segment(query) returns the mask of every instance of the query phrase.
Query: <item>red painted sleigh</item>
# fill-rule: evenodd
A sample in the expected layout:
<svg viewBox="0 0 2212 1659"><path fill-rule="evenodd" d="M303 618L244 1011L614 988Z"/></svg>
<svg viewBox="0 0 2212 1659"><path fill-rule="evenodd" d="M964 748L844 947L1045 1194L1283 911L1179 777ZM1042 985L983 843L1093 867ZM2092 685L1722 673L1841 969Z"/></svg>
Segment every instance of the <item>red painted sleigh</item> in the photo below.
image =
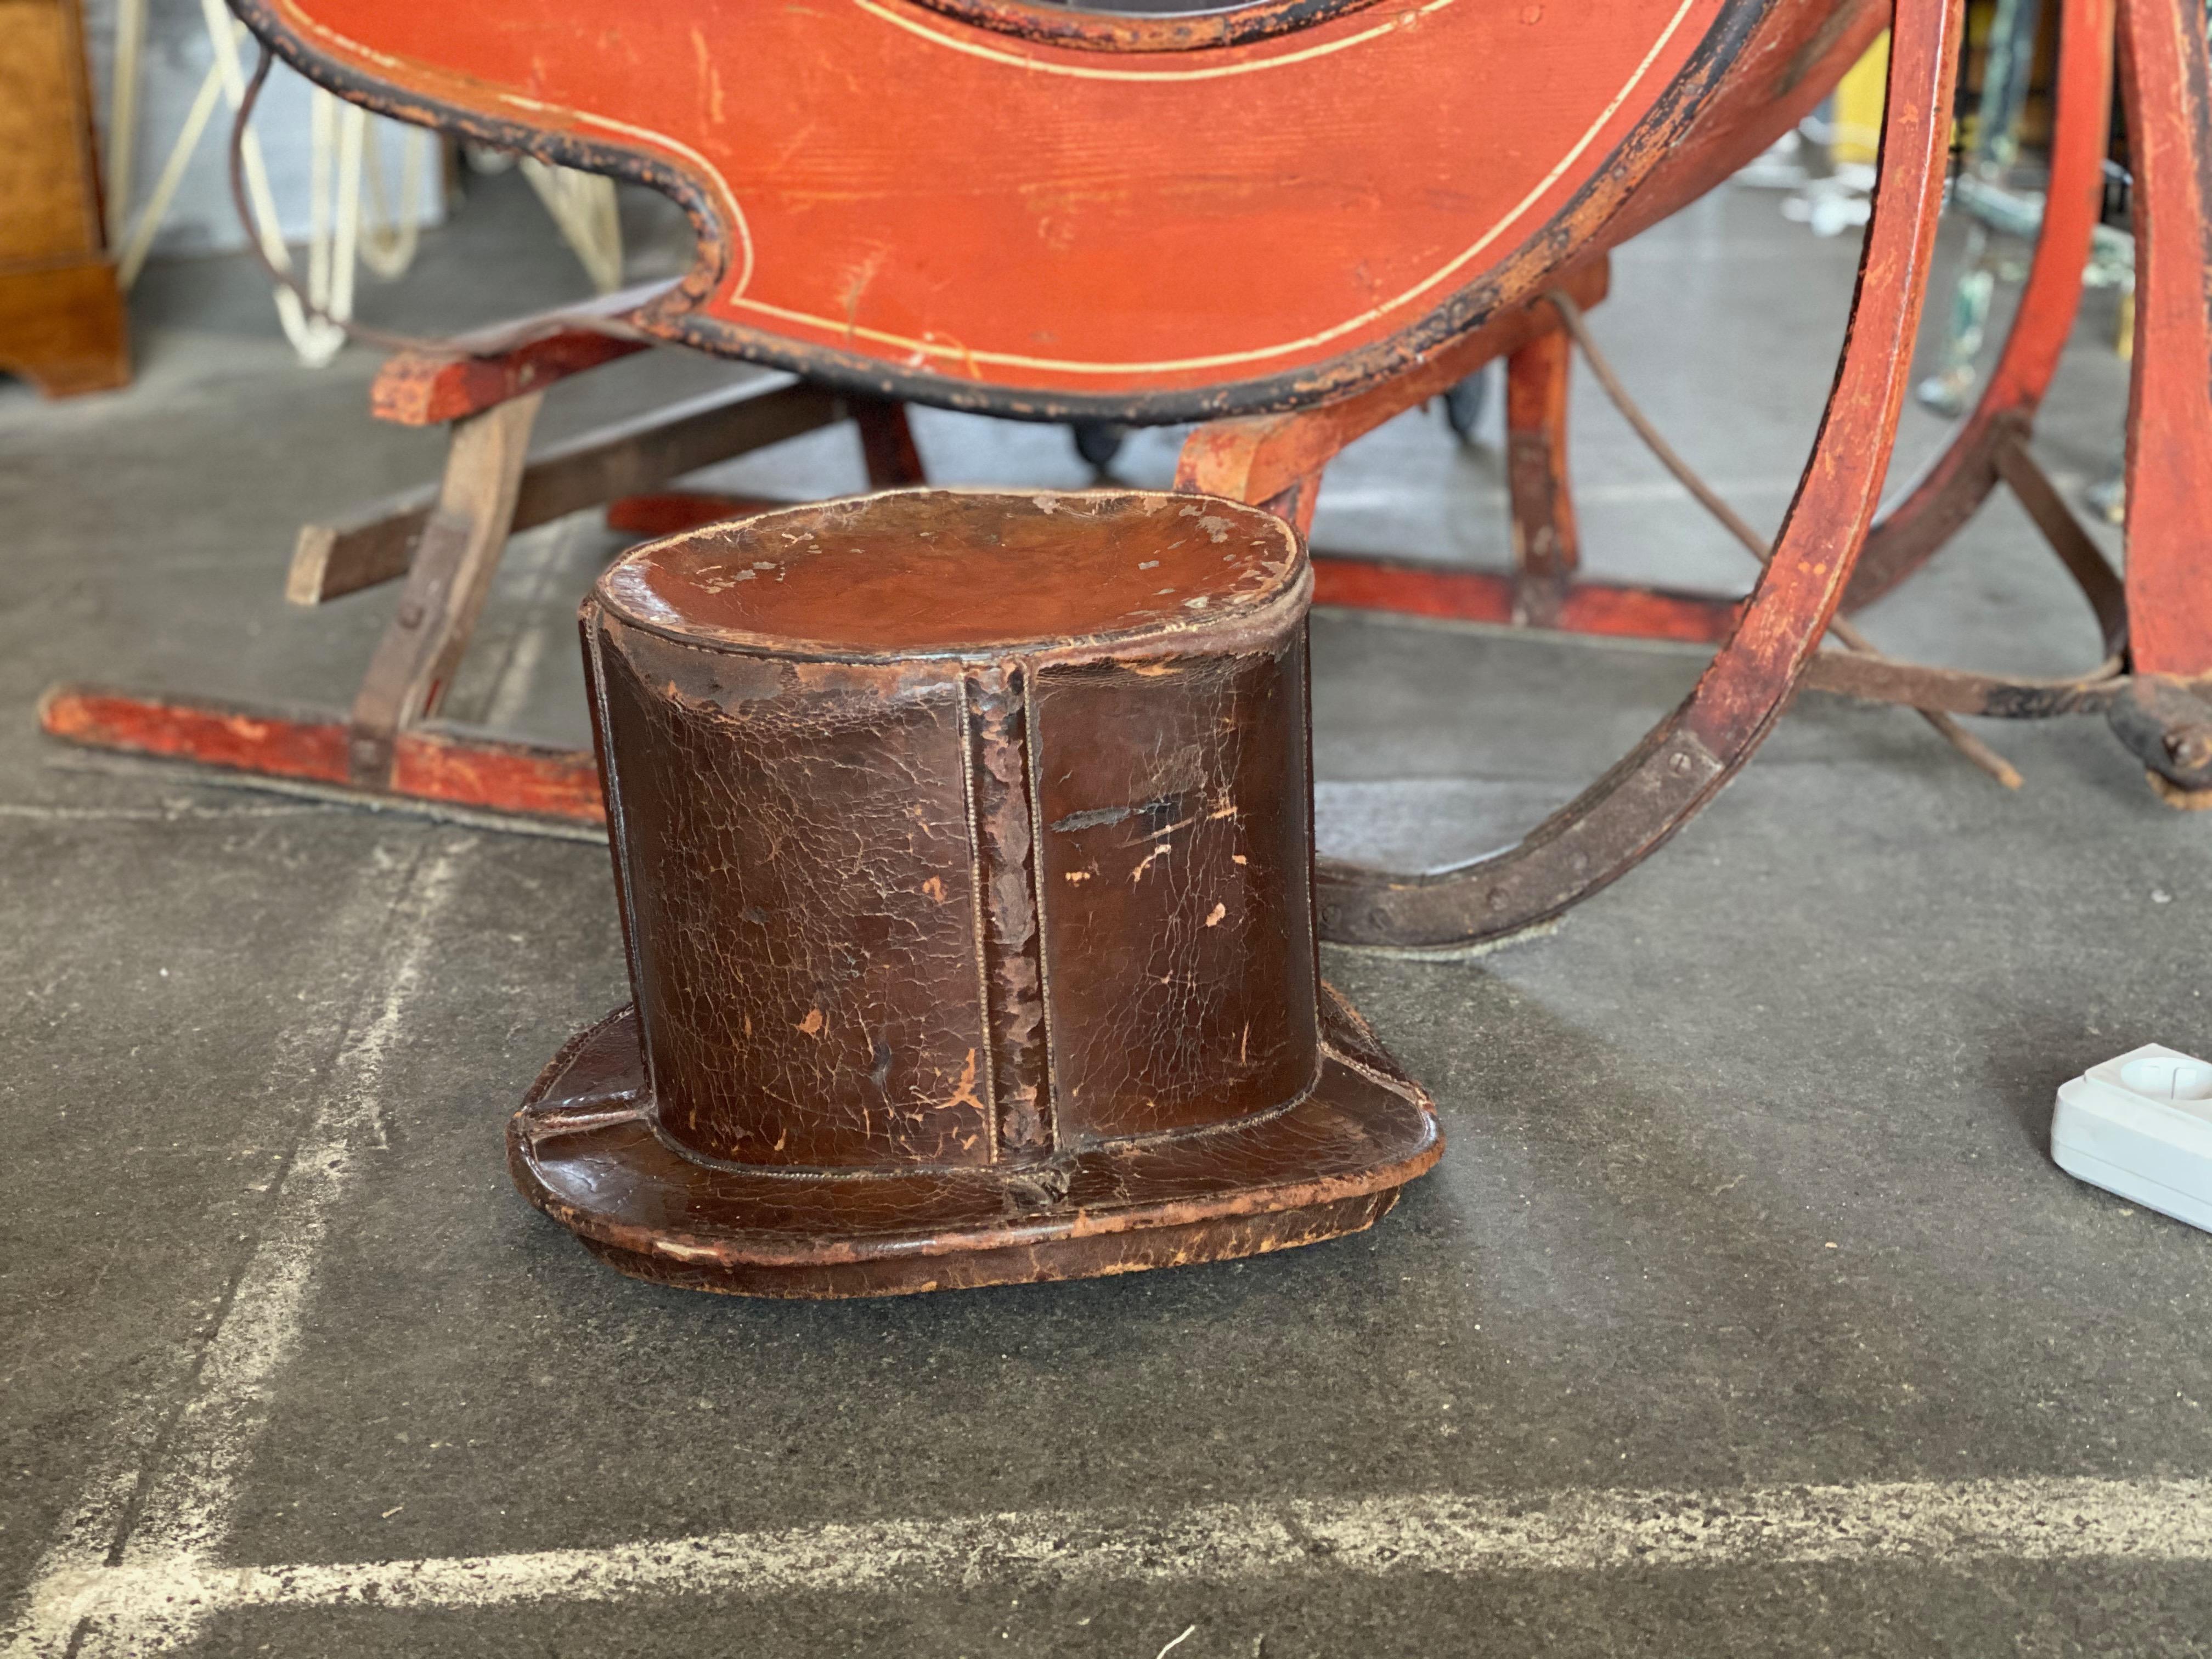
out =
<svg viewBox="0 0 2212 1659"><path fill-rule="evenodd" d="M919 481L905 400L1020 417L1200 422L1180 465L1183 484L1272 507L1305 527L1328 461L1355 436L1505 356L1516 569L1499 574L1325 555L1316 558L1319 603L1711 643L1716 655L1688 699L1603 778L1514 848L1451 869L1405 874L1324 862L1318 885L1325 936L1354 943L1446 948L1502 936L1558 914L1652 851L1728 781L1803 683L1951 715L2105 711L2172 799L2212 799L2212 567L2196 552L2212 469L2212 331L2208 331L2206 52L2199 0L2116 0L2140 245L2125 581L2109 568L2027 456L2024 438L2071 325L2100 192L2113 64L2115 0L2063 0L2057 117L2045 227L2014 326L1981 401L1933 467L1876 520L1925 282L1948 149L1960 22L1952 0L1897 0L1880 186L1842 362L1805 477L1757 586L1747 600L1579 583L1564 443L1568 344L1556 294L1583 307L1603 297L1606 250L1714 186L1804 115L1892 16L1876 0L1279 0L1187 15L1079 11L1027 0L484 0L465 8L380 0L233 0L264 42L319 82L378 110L660 187L691 213L699 255L683 282L647 299L389 363L374 394L382 417L454 427L441 490L304 533L291 592L309 603L404 576L396 615L349 715L295 716L62 687L45 704L47 729L77 740L465 807L590 819L600 810L590 757L459 731L434 719L509 530L610 500L629 528L673 528L742 503L640 494L708 463L846 417L856 421L878 485ZM1838 611L1885 592L1932 555L2002 478L2019 493L2097 610L2109 659L2079 679L2043 684L1929 668L1820 644ZM531 455L530 424L552 381L658 341L771 363L798 376Z"/></svg>

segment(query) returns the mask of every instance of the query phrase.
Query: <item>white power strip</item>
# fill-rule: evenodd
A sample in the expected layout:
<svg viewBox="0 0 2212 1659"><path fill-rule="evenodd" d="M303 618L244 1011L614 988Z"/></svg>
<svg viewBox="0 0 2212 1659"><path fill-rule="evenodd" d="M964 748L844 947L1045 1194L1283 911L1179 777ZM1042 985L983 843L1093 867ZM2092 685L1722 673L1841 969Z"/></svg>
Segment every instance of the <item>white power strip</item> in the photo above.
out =
<svg viewBox="0 0 2212 1659"><path fill-rule="evenodd" d="M2208 1231L2212 1231L2212 1064L2154 1042L2100 1064L2059 1087L2051 1129L2052 1155L2061 1168L2084 1181Z"/></svg>

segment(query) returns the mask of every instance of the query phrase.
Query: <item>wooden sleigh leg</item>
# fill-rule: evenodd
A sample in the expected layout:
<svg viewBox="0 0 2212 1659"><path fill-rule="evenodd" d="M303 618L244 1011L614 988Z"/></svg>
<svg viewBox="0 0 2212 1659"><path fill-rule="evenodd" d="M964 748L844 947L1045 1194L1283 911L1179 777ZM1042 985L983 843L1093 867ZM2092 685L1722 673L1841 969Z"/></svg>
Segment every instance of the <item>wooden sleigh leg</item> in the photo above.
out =
<svg viewBox="0 0 2212 1659"><path fill-rule="evenodd" d="M352 708L349 781L368 790L412 793L398 772L397 737L434 716L476 624L520 501L527 438L543 395L532 393L457 423L446 480L414 551L397 612L369 666ZM779 392L726 394L706 401L702 419L665 422L656 428L659 447L631 450L590 471L589 499L604 501L625 474L641 483L739 453L817 424L841 407L819 389L796 383ZM921 482L921 465L902 404L853 399L841 405L859 427L872 474L879 468L904 483ZM579 750L574 762L578 774L597 778L590 754ZM672 434L692 435L692 448L668 441ZM594 787L589 815L601 813ZM577 453L599 455L588 443Z"/></svg>
<svg viewBox="0 0 2212 1659"><path fill-rule="evenodd" d="M412 799L450 808L593 823L605 817L591 753L502 738L432 722L478 615L514 518L529 437L543 394L528 394L456 421L444 479L434 501L424 510L399 602L373 658L349 715L137 695L106 688L66 685L51 689L40 703L41 723L48 733L84 744L246 773L282 784Z"/></svg>
<svg viewBox="0 0 2212 1659"><path fill-rule="evenodd" d="M1539 336L1509 356L1507 368L1507 474L1516 570L1515 623L1556 628L1579 562L1579 550L1566 465L1568 395L1573 355L1565 333L1554 329Z"/></svg>
<svg viewBox="0 0 2212 1659"><path fill-rule="evenodd" d="M1555 916L1619 877L1668 839L1746 762L1787 704L1837 606L1873 518L1905 389L1940 201L1960 28L1956 0L1899 0L1889 74L1881 176L1842 362L1806 474L1771 559L1735 628L1685 703L1595 784L1512 849L1442 871L1403 875L1329 860L1317 870L1316 893L1323 936L1337 942L1405 948L1452 949L1503 937Z"/></svg>
<svg viewBox="0 0 2212 1659"><path fill-rule="evenodd" d="M1734 596L1576 580L1580 560L1565 459L1568 352L1555 308L1540 297L1508 311L1370 392L1294 414L1218 421L1201 427L1187 440L1178 466L1178 487L1271 506L1310 532L1320 476L1330 459L1351 441L1414 405L1444 393L1494 358L1508 362L1508 478L1516 558L1512 574L1371 555L1314 550L1315 605L1461 622L1538 627L1586 635L1714 645L1727 638L1742 607ZM1556 286L1584 308L1603 299L1608 277L1602 260L1566 272Z"/></svg>
<svg viewBox="0 0 2212 1659"><path fill-rule="evenodd" d="M418 404L453 420L445 478L434 490L396 497L343 522L303 529L286 590L294 602L313 605L404 576L397 608L349 712L260 707L77 685L53 687L41 702L40 721L50 734L88 746L208 765L298 787L453 811L593 826L605 821L596 764L590 750L525 742L437 719L510 534L724 459L766 447L862 412L828 389L800 381L771 381L711 393L526 454L542 393L523 389L616 354L592 338L572 363L548 363L542 339L515 353L527 375L494 358L418 367L398 359L386 374ZM899 407L868 404L864 430L893 467L913 448Z"/></svg>
<svg viewBox="0 0 2212 1659"><path fill-rule="evenodd" d="M2054 376L2079 310L2083 276L2103 196L2112 76L2113 0L2061 0L2057 81L2049 183L2040 235L2004 346L1972 411L1956 427L1946 447L1878 520L1869 537L1843 600L1845 611L1855 611L1884 596L1918 569L1973 516L2000 478L2002 452L2024 444L2040 401Z"/></svg>
<svg viewBox="0 0 2212 1659"><path fill-rule="evenodd" d="M851 397L844 400L860 434L866 477L872 489L921 486L928 481L903 402Z"/></svg>
<svg viewBox="0 0 2212 1659"><path fill-rule="evenodd" d="M708 465L783 441L845 417L842 400L825 388L802 381L771 381L718 390L565 440L532 455L520 477L510 530L525 531ZM337 520L302 526L287 580L287 597L303 606L320 604L406 576L441 485L400 493Z"/></svg>
<svg viewBox="0 0 2212 1659"><path fill-rule="evenodd" d="M1733 597L1571 580L1578 561L1565 462L1565 354L1558 313L1547 301L1538 300L1509 311L1370 391L1298 413L1218 421L1200 427L1187 440L1178 464L1177 487L1271 507L1310 532L1321 474L1332 458L1351 441L1430 398L1442 395L1486 362L1507 358L1513 384L1507 419L1518 459L1510 470L1518 568L1513 575L1447 565L1315 550L1315 605L1482 623L1534 625L1586 634L1713 645L1728 637L1741 607ZM1601 260L1565 273L1556 286L1580 307L1595 305L1607 292L1607 270Z"/></svg>
<svg viewBox="0 0 2212 1659"><path fill-rule="evenodd" d="M348 757L349 781L359 788L384 791L393 784L393 743L401 731L435 714L476 624L512 526L531 433L544 398L537 393L508 401L456 423L445 480L417 544L394 616L380 641L352 705Z"/></svg>
<svg viewBox="0 0 2212 1659"><path fill-rule="evenodd" d="M220 769L285 788L420 801L434 807L589 824L604 821L595 767L589 754L453 727L422 718L440 700L507 535L520 522L542 522L580 504L571 498L605 471L633 460L644 433L605 432L524 462L523 454L542 392L556 381L647 348L647 341L540 317L433 352L402 352L386 362L371 389L372 413L400 424L453 427L445 478L438 488L391 499L342 524L303 528L287 583L287 598L308 605L407 574L426 542L432 554L380 645L355 714L143 694L120 689L64 684L49 689L40 702L40 725L50 735L90 747ZM596 313L613 326L651 293L640 289L565 310Z"/></svg>

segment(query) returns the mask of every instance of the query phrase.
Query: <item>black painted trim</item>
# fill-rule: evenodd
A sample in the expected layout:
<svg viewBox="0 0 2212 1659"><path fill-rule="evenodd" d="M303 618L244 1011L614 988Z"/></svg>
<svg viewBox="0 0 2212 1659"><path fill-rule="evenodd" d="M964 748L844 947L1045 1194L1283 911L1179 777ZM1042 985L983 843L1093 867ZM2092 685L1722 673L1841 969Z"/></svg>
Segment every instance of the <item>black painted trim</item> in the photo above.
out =
<svg viewBox="0 0 2212 1659"><path fill-rule="evenodd" d="M1223 7L1185 10L1115 9L1057 3L1053 0L915 0L916 3L975 27L1073 49L1140 52L1196 51L1238 46L1309 27L1378 3L1380 0L1249 0Z"/></svg>

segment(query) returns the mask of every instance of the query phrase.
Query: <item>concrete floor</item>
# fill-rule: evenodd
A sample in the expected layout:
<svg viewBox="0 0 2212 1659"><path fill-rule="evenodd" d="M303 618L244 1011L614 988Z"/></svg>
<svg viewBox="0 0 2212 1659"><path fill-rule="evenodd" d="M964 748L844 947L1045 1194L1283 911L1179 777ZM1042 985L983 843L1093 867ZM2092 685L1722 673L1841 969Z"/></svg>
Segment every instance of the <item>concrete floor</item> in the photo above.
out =
<svg viewBox="0 0 2212 1659"><path fill-rule="evenodd" d="M0 972L15 1006L0 1036L10 1202L0 1217L0 1620L21 1654L535 1655L970 1655L1229 1656L2212 1652L2212 1239L2074 1182L2048 1160L2046 1120L2059 1081L2145 1040L2212 1054L2203 922L2212 902L2212 818L2167 811L2097 722L1984 729L2029 776L2007 795L1901 713L1807 697L1739 782L1662 854L1541 939L1459 963L1328 952L1325 965L1442 1103L1449 1155L1373 1233L1268 1260L1099 1282L817 1307L708 1299L617 1278L515 1196L501 1162L503 1119L556 1045L627 994L603 850L268 795L49 745L31 720L39 690L65 677L326 702L359 671L389 599L288 611L280 577L295 524L429 475L437 440L366 419L367 351L314 374L292 365L251 276L222 262L151 272L137 299L139 386L58 408L0 386ZM1324 616L1315 623L1321 820L1332 848L1418 863L1494 845L1611 762L1695 676L1696 655ZM1838 342L1856 250L1782 224L1771 197L1723 193L1625 250L1595 328L1681 447L1765 525L1785 507ZM1958 662L2063 672L2094 656L2094 630L2016 507L1999 499L1924 577L1866 620L1883 644ZM1501 563L1499 465L1413 414L1345 458L1323 498L1321 543ZM570 610L611 539L581 520L520 539L453 709L560 738L581 728ZM1742 562L1583 384L1574 456L1591 565L1603 574L1741 585ZM442 328L572 296L580 280L512 181L489 185L402 286L368 295L374 321ZM2039 447L2071 485L2111 465L2124 386L2092 308ZM925 414L921 447L945 479L1079 483L1064 434ZM742 372L672 356L622 365L554 394L557 432ZM826 433L728 471L794 493L858 484L851 434ZM1134 441L1127 475L1164 481L1175 434Z"/></svg>

